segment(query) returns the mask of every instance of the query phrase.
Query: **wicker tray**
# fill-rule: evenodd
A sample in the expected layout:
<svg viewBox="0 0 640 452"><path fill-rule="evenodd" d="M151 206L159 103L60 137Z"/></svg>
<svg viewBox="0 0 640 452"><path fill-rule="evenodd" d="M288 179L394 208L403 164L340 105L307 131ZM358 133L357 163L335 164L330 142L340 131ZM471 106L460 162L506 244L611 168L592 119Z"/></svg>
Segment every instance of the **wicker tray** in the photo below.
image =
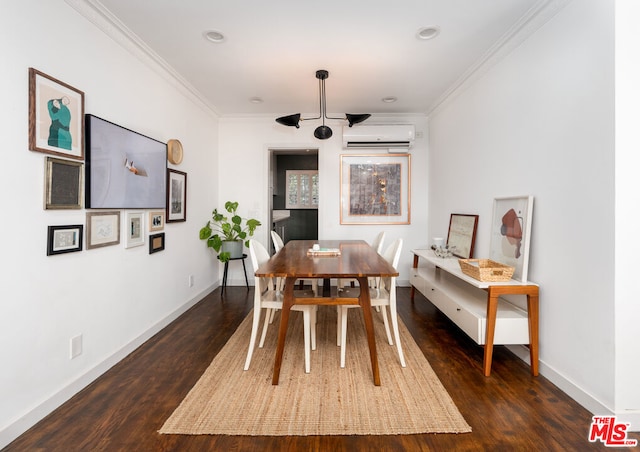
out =
<svg viewBox="0 0 640 452"><path fill-rule="evenodd" d="M514 268L488 259L459 259L459 264L462 271L467 275L484 282L502 282L509 281L512 277L514 272Z"/></svg>

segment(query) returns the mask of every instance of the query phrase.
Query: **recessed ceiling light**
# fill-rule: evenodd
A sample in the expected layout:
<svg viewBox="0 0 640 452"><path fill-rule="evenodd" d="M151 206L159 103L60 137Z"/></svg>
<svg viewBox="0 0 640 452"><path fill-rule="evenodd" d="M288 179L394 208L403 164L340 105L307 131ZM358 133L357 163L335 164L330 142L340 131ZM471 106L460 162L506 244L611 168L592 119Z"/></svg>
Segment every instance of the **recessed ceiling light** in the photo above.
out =
<svg viewBox="0 0 640 452"><path fill-rule="evenodd" d="M386 103L392 103L397 101L397 97L391 96L386 97L382 98L382 101Z"/></svg>
<svg viewBox="0 0 640 452"><path fill-rule="evenodd" d="M259 104L263 102L263 99L259 97L253 97L249 99L251 103L255 104Z"/></svg>
<svg viewBox="0 0 640 452"><path fill-rule="evenodd" d="M209 41L215 43L221 43L225 41L225 37L223 33L222 33L218 31L212 30L210 31L204 31L203 36Z"/></svg>
<svg viewBox="0 0 640 452"><path fill-rule="evenodd" d="M430 26L428 27L424 27L418 30L417 34L417 38L421 40L429 40L434 38L439 35L441 29L437 26Z"/></svg>

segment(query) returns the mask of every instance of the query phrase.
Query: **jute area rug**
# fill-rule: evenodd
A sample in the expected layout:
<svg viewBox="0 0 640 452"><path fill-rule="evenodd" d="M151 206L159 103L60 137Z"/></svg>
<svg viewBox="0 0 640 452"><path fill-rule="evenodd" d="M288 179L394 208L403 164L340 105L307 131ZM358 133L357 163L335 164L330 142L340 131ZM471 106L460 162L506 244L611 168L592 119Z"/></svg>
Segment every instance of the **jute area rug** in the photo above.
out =
<svg viewBox="0 0 640 452"><path fill-rule="evenodd" d="M471 431L405 326L400 320L401 335L407 367L400 366L395 346L388 345L380 314L373 312L381 381L381 387L374 386L361 309L349 309L346 368L340 368L340 349L336 344L336 309L332 306L320 306L318 310L317 335L317 350L311 352L311 374L304 373L304 351L301 313L292 311L278 386L271 385L279 319L279 314L269 328L264 348L256 347L249 371L243 371L250 334L252 312L247 316L192 389L159 431L163 434L198 434L265 436L350 435L383 435L429 433L462 433Z"/></svg>

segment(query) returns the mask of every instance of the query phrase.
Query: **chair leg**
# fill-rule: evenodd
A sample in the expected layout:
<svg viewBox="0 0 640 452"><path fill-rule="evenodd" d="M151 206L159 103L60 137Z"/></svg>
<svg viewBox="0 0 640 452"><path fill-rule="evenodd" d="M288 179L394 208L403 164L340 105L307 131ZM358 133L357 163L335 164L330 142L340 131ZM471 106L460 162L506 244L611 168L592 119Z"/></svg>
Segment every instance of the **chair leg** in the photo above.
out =
<svg viewBox="0 0 640 452"><path fill-rule="evenodd" d="M317 317L317 308L318 310L317 304L316 306L312 306L311 311L311 350L316 350L316 339Z"/></svg>
<svg viewBox="0 0 640 452"><path fill-rule="evenodd" d="M340 344L341 342L340 367L344 369L346 362L346 341L347 325L348 311L349 309L345 306L341 306L337 307L341 310L341 337Z"/></svg>
<svg viewBox="0 0 640 452"><path fill-rule="evenodd" d="M268 326L271 322L270 323L270 318L272 318L272 313L275 312L275 309L267 308L264 321L260 340L259 344L259 348L263 348L265 340L268 327Z"/></svg>
<svg viewBox="0 0 640 452"><path fill-rule="evenodd" d="M252 327L248 351L244 367L245 371L249 369L250 364L255 345L260 318L261 313L261 309L254 308Z"/></svg>
<svg viewBox="0 0 640 452"><path fill-rule="evenodd" d="M304 339L304 345L305 373L310 373L310 350L311 320L311 314L310 309L303 310Z"/></svg>
<svg viewBox="0 0 640 452"><path fill-rule="evenodd" d="M399 332L397 312L394 305L392 309L390 306L392 324L396 341L396 345L398 352L399 359L402 367L406 367L406 364L401 343L400 341Z"/></svg>
<svg viewBox="0 0 640 452"><path fill-rule="evenodd" d="M389 345L393 345L393 342L390 330L389 325L386 306L381 306L382 312L383 321Z"/></svg>
<svg viewBox="0 0 640 452"><path fill-rule="evenodd" d="M336 306L337 314L337 329L336 327L337 333L337 339L336 337L337 346L341 346L341 339L342 341L341 334L341 317L342 313L341 306L337 305L339 306Z"/></svg>

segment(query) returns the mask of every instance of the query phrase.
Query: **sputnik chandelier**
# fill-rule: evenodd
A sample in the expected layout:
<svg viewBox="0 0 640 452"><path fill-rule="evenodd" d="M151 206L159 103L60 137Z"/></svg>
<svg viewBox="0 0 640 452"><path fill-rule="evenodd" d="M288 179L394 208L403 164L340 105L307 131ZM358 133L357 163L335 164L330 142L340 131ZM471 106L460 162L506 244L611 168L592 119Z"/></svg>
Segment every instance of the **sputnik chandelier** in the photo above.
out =
<svg viewBox="0 0 640 452"><path fill-rule="evenodd" d="M277 118L275 122L287 126L292 126L299 128L299 121L322 119L322 125L317 127L314 132L315 137L322 140L330 138L332 134L331 128L325 124L325 119L347 120L350 128L355 124L362 122L369 118L371 114L352 114L346 113L344 118L327 117L326 112L326 100L325 81L329 75L328 70L316 70L316 77L319 81L320 112L318 117L308 118L302 118L300 113L290 115Z"/></svg>

